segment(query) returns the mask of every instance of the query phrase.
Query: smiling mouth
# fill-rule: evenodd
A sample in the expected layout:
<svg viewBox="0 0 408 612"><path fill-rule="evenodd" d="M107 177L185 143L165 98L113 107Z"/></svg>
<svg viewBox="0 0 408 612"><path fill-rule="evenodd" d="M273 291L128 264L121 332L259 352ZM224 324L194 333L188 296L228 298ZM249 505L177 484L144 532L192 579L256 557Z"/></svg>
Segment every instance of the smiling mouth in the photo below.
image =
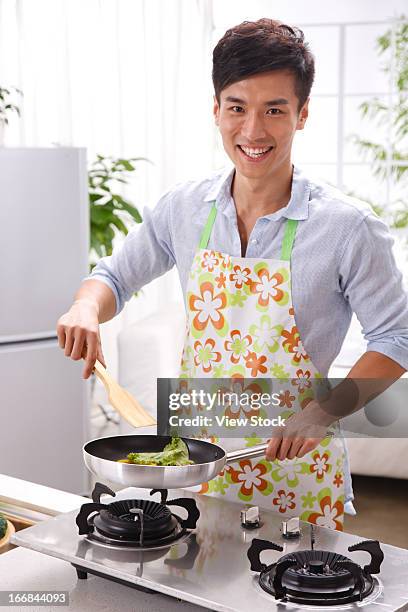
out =
<svg viewBox="0 0 408 612"><path fill-rule="evenodd" d="M275 147L271 146L267 147L251 148L240 145L236 145L244 157L249 160L254 161L259 161L265 159L268 155L273 149Z"/></svg>

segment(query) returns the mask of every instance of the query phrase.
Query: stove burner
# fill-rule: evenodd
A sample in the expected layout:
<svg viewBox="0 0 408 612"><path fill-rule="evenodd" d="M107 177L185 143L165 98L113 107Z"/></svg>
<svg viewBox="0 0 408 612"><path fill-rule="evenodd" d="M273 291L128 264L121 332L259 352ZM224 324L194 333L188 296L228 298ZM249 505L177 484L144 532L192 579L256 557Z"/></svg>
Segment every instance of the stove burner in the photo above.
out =
<svg viewBox="0 0 408 612"><path fill-rule="evenodd" d="M104 492L115 497L115 493L98 482L92 494L93 503L83 504L76 519L80 535L86 534L90 540L106 546L144 549L155 549L167 547L174 543L187 534L189 529L194 529L199 516L199 511L194 500L186 498L167 501L167 491L161 491L161 498L166 503L159 503L149 500L124 500L106 504L100 503L100 496ZM168 506L184 507L188 513L187 519L183 519L172 513Z"/></svg>
<svg viewBox="0 0 408 612"><path fill-rule="evenodd" d="M168 535L176 529L178 522L168 507L150 500L126 500L110 503L107 509L101 509L99 513L94 519L94 525L104 536L115 538L140 539L142 521L138 513L132 513L132 510L141 510L143 513L143 525L144 539L157 539Z"/></svg>
<svg viewBox="0 0 408 612"><path fill-rule="evenodd" d="M172 524L174 524L174 529L168 535L161 537L155 537L149 538L143 537L143 544L140 546L140 538L134 538L123 536L117 536L113 537L108 535L97 528L95 524L99 515L91 516L88 520L91 529L87 535L87 539L95 543L111 548L126 548L136 550L158 550L168 548L180 540L190 532L182 528L176 519L172 516Z"/></svg>
<svg viewBox="0 0 408 612"><path fill-rule="evenodd" d="M328 551L318 550L307 550L290 553L283 556L275 563L268 566L260 562L260 554L263 550L270 549L282 551L282 547L274 543L254 538L247 554L253 571L260 571L259 583L263 590L273 595L276 599L296 603L322 605L333 605L361 601L373 592L375 580L371 574L379 572L383 556L379 543L375 541L365 541L349 547L348 551L365 550L371 554L371 563L363 568L346 556Z"/></svg>

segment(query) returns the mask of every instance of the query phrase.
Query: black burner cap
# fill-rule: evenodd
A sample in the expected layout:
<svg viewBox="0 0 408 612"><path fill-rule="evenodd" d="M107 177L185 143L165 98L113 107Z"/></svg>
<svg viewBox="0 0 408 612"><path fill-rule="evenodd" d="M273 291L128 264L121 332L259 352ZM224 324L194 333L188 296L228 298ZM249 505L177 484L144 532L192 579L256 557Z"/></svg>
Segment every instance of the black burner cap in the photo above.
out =
<svg viewBox="0 0 408 612"><path fill-rule="evenodd" d="M309 561L308 567L311 573L314 574L322 574L325 566L323 562L323 561L315 559Z"/></svg>
<svg viewBox="0 0 408 612"><path fill-rule="evenodd" d="M145 523L153 523L157 524L162 521L166 521L170 517L171 513L170 509L165 505L149 500L124 500L120 501L114 502L107 506L106 512L114 519L119 519L125 521L134 522L134 513L130 510L138 509L142 510Z"/></svg>
<svg viewBox="0 0 408 612"><path fill-rule="evenodd" d="M125 537L138 539L140 536L141 522L137 513L131 511L135 509L139 509L143 511L143 524L144 538L158 538L168 534L174 530L176 521L168 507L150 500L124 500L109 504L105 509L100 510L99 515L95 517L94 524L100 532L110 537Z"/></svg>

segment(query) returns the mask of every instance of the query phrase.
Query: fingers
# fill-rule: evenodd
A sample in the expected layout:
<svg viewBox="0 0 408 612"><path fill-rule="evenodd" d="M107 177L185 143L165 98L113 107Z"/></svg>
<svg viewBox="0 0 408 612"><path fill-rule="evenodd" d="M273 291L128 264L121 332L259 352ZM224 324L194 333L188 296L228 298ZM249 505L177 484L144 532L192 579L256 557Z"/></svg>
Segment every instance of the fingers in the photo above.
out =
<svg viewBox="0 0 408 612"><path fill-rule="evenodd" d="M63 325L59 323L57 325L57 334L59 347L64 350L66 340L65 329Z"/></svg>
<svg viewBox="0 0 408 612"><path fill-rule="evenodd" d="M279 437L275 437L269 441L266 451L266 459L269 461L289 459L291 460L297 457L301 458L305 455L313 450L320 442L322 438L311 438L305 439L304 437L292 438L281 436Z"/></svg>
<svg viewBox="0 0 408 612"><path fill-rule="evenodd" d="M105 368L107 367L106 364L106 362L103 354L100 339L98 342L97 354L97 358L102 364Z"/></svg>
<svg viewBox="0 0 408 612"><path fill-rule="evenodd" d="M83 378L85 379L89 378L93 370L97 356L98 342L98 337L94 334L88 334L86 343L85 348L85 363L83 371Z"/></svg>
<svg viewBox="0 0 408 612"><path fill-rule="evenodd" d="M308 412L304 411L299 413L293 414L287 419L284 427L276 428L273 431L273 437L269 441L266 453L266 459L270 461L300 458L304 457L308 453L315 449L327 434L327 430L326 426L319 423L317 419L320 413L308 408Z"/></svg>
<svg viewBox="0 0 408 612"><path fill-rule="evenodd" d="M273 436L270 440L266 452L266 457L269 461L273 461L277 459L282 460L286 458L291 449L293 443L295 439L294 434L290 435L288 434L286 426L284 427L274 428L273 432Z"/></svg>
<svg viewBox="0 0 408 612"><path fill-rule="evenodd" d="M302 447L304 442L304 438L291 438L283 437L278 440L274 439L269 443L266 453L266 457L269 461L273 461L277 459L282 462L285 459L293 459L297 456L299 456L299 451Z"/></svg>
<svg viewBox="0 0 408 612"><path fill-rule="evenodd" d="M298 457L301 458L308 453L315 449L321 440L320 438L316 439L317 438L312 438L304 441L297 454Z"/></svg>
<svg viewBox="0 0 408 612"><path fill-rule="evenodd" d="M294 459L295 457L299 457L299 452L302 447L304 442L304 438L298 438L300 439L295 439L292 443L290 448L287 454L287 458L290 459Z"/></svg>
<svg viewBox="0 0 408 612"><path fill-rule="evenodd" d="M100 361L105 368L107 367L105 359L102 350L101 341L99 335L92 334L88 335L89 340L86 341L83 353L83 356L85 360L85 365L83 371L83 378L86 379L92 374L95 364L96 360Z"/></svg>
<svg viewBox="0 0 408 612"><path fill-rule="evenodd" d="M74 335L74 340L71 353L70 355L73 360L81 360L84 349L87 345L86 338L86 334L85 330L78 329L80 330L75 330Z"/></svg>
<svg viewBox="0 0 408 612"><path fill-rule="evenodd" d="M59 346L63 349L66 356L76 361L83 358L85 361L83 372L83 378L88 379L93 370L97 358L106 368L106 363L103 355L99 332L99 326L97 321L94 317L90 317L87 309L80 312L78 306L61 317L58 322L57 327L57 333Z"/></svg>
<svg viewBox="0 0 408 612"><path fill-rule="evenodd" d="M289 453L291 449L293 440L289 438L285 437L281 439L280 447L277 454L277 458L281 461L287 458Z"/></svg>
<svg viewBox="0 0 408 612"><path fill-rule="evenodd" d="M281 442L283 437L283 435L278 433L274 433L274 437L270 439L269 443L266 450L266 459L270 461L274 461L277 457L280 447Z"/></svg>
<svg viewBox="0 0 408 612"><path fill-rule="evenodd" d="M79 326L65 328L65 347L64 354L74 360L80 360L86 351L87 344L92 342L92 336L95 335L89 332Z"/></svg>
<svg viewBox="0 0 408 612"><path fill-rule="evenodd" d="M67 356L67 357L71 355L75 339L75 337L71 330L66 330L65 335L65 344L64 355Z"/></svg>

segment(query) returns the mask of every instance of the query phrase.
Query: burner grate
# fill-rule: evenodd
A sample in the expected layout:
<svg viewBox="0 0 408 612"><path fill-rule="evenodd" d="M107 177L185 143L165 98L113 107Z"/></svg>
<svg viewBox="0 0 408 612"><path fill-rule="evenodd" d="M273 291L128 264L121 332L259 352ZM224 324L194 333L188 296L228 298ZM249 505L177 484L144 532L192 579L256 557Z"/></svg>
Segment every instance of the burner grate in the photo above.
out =
<svg viewBox="0 0 408 612"><path fill-rule="evenodd" d="M339 562L345 562L354 563L343 555L326 551L314 550L285 555L269 569L262 573L259 581L262 588L273 595L285 595L288 601L295 603L305 603L326 605L331 604L349 603L360 600L370 594L375 586L372 576L362 576L361 590L356 584L354 576L349 570L342 567ZM281 567L285 568L283 572L279 571ZM287 562L291 563L285 567Z"/></svg>
<svg viewBox="0 0 408 612"><path fill-rule="evenodd" d="M324 550L308 550L298 551L282 556L277 562L267 566L260 561L260 555L262 551L267 549L282 550L281 546L265 540L254 539L247 553L253 571L260 571L259 583L263 590L273 595L276 599L295 603L321 605L333 605L361 601L373 592L375 585L375 579L370 572L378 574L383 557L379 543L375 541L366 541L350 547L348 551L364 550L371 555L371 563L363 568L344 555Z"/></svg>
<svg viewBox="0 0 408 612"><path fill-rule="evenodd" d="M178 542L188 534L187 530L182 528L176 519L172 516L172 530L167 534L160 536L154 535L151 537L143 537L143 543L140 542L140 537L135 537L119 536L112 537L97 526L99 517L97 515L89 518L89 522L91 529L87 537L89 541L111 548L115 548L139 550L159 550L170 547L173 544Z"/></svg>
<svg viewBox="0 0 408 612"><path fill-rule="evenodd" d="M194 529L200 514L194 499L176 499L167 501L167 491L160 491L162 503L158 503L151 500L137 499L121 500L106 504L100 502L101 493L107 493L115 497L115 492L98 482L92 494L93 503L83 504L76 519L80 535L86 534L89 540L106 546L145 549L157 549L169 546L179 540L190 529ZM180 507L187 511L187 518L183 519L172 513L168 506Z"/></svg>

